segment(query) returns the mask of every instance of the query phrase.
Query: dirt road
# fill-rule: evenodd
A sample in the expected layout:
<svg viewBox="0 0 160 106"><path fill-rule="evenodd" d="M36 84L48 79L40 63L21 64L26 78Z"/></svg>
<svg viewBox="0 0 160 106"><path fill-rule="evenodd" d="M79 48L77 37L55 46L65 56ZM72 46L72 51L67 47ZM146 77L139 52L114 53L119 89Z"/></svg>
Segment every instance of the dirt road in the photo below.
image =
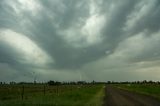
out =
<svg viewBox="0 0 160 106"><path fill-rule="evenodd" d="M106 96L104 102L104 106L160 106L160 101L159 101L152 97L136 93L131 92L117 88L116 88L112 86L106 86Z"/></svg>

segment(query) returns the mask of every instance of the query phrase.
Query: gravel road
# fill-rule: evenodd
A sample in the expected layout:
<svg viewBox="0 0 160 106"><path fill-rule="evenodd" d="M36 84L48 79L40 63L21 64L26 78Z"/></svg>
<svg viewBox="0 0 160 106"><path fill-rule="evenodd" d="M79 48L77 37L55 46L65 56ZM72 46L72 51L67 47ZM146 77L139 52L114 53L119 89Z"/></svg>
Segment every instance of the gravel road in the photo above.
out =
<svg viewBox="0 0 160 106"><path fill-rule="evenodd" d="M160 101L159 101L156 99L152 97L136 93L135 93L128 91L117 88L110 85L109 85L107 86L106 87L106 97L105 97L103 106L160 106Z"/></svg>

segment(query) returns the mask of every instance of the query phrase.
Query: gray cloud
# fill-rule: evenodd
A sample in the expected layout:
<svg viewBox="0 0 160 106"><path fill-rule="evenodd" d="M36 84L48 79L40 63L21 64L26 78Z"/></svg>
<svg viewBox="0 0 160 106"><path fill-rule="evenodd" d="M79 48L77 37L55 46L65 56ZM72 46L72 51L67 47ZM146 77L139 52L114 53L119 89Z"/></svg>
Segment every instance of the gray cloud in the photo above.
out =
<svg viewBox="0 0 160 106"><path fill-rule="evenodd" d="M76 73L83 73L84 79L89 80L124 80L149 79L154 79L154 77L147 74L143 75L141 71L146 69L147 73L151 73L151 68L159 69L157 64L160 56L160 51L158 48L159 44L159 33L160 25L159 27L160 5L158 0L123 0L119 1L115 0L80 0L82 1L74 0L28 0L24 1L18 0L14 1L6 0L2 0L0 4L0 70L6 77L1 78L1 80L7 80L8 75L8 80L19 80L28 79L24 77L17 79L13 76L21 76L25 75L29 76L28 81L33 76L29 73L36 72L40 76L39 80L46 80L53 77L58 80L63 80L65 74L69 76L65 80L77 80L77 78L71 76L80 76ZM122 75L126 73L129 76L124 79ZM7 73L9 72L17 72L12 76ZM142 68L137 65L143 63ZM139 78L135 76L140 72ZM6 66L7 72L4 71ZM134 66L131 64L137 64ZM97 73L101 73L98 76Z"/></svg>

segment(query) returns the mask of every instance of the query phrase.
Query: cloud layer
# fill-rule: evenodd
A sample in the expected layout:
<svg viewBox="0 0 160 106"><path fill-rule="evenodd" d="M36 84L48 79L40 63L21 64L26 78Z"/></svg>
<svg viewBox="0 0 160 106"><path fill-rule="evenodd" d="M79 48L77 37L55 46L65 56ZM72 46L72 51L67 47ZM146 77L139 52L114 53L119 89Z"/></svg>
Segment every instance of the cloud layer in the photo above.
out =
<svg viewBox="0 0 160 106"><path fill-rule="evenodd" d="M159 65L160 61L160 51L159 47L160 43L160 1L158 0L79 0L36 0L16 0L12 1L8 0L2 0L0 4L0 80L5 81L32 81L34 76L37 76L37 80L44 81L51 79L64 81L73 80L80 80L80 78L90 81L91 80L103 81L112 80L120 81L133 80L159 80L158 74L160 69Z"/></svg>

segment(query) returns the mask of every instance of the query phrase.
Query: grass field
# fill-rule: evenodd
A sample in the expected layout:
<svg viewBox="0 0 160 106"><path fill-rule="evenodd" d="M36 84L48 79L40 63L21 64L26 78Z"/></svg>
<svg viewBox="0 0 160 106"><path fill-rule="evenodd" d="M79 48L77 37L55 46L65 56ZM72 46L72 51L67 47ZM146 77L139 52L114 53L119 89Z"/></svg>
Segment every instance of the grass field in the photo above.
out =
<svg viewBox="0 0 160 106"><path fill-rule="evenodd" d="M44 105L44 106L48 105L57 106L101 106L103 101L104 91L104 85L97 84L99 85L62 85L58 86L38 85L1 85L0 88L0 106L19 106L17 105L30 106L34 105L40 106Z"/></svg>
<svg viewBox="0 0 160 106"><path fill-rule="evenodd" d="M124 89L135 92L143 94L152 96L159 99L160 101L160 85L158 84L117 84L116 86L122 89Z"/></svg>

